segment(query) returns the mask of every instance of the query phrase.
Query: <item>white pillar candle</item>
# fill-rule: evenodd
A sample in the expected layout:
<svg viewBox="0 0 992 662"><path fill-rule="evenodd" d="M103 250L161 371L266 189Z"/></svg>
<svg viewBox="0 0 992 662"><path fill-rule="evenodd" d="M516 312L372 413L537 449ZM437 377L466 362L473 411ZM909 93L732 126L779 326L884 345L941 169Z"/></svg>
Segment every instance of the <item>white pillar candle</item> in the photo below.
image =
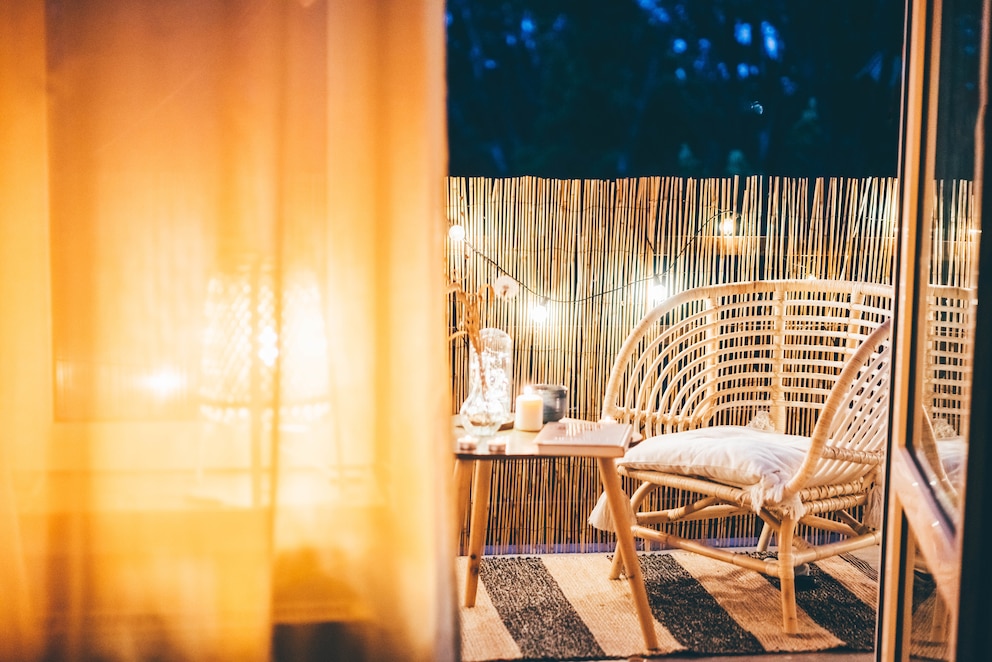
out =
<svg viewBox="0 0 992 662"><path fill-rule="evenodd" d="M516 401L515 422L514 427L519 430L526 431L539 431L543 425L543 400L541 396L528 390L517 397Z"/></svg>

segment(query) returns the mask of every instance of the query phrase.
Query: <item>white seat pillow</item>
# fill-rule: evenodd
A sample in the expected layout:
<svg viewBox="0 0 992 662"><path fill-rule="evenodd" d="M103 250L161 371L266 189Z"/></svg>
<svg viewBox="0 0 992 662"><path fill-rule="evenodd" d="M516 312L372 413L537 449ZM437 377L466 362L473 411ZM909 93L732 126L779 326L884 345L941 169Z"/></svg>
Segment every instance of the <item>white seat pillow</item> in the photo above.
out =
<svg viewBox="0 0 992 662"><path fill-rule="evenodd" d="M964 473L967 457L967 442L960 436L938 439L936 446L946 474L951 483L958 489L963 488L964 478Z"/></svg>
<svg viewBox="0 0 992 662"><path fill-rule="evenodd" d="M784 483L798 470L811 443L808 438L741 426L714 426L648 438L628 451L617 463L631 469L653 470L690 476L698 476L737 486L748 486L778 475Z"/></svg>
<svg viewBox="0 0 992 662"><path fill-rule="evenodd" d="M787 505L781 503L785 485L800 467L808 451L810 440L806 437L784 434L748 426L715 426L651 437L629 449L616 464L632 469L652 470L688 476L700 477L744 488L750 499L751 507L756 511L767 502L778 503L801 516L801 505L795 494ZM599 499L588 520L593 527L613 532L614 527L604 494Z"/></svg>

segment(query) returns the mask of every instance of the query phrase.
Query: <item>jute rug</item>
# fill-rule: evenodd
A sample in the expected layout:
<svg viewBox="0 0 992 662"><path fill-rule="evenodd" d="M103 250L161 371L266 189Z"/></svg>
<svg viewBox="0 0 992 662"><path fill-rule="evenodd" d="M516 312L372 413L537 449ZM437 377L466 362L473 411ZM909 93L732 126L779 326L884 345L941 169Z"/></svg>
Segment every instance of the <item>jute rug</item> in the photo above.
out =
<svg viewBox="0 0 992 662"><path fill-rule="evenodd" d="M878 573L870 564L849 555L811 563L809 576L796 581L800 631L794 635L782 634L778 582L757 573L681 551L640 555L660 648L649 655L694 654L719 655L832 650L872 651L874 647ZM557 554L538 556L486 556L482 561L476 607L461 609L462 658L466 662L505 660L607 660L647 654L626 580L609 581L610 558L609 554ZM465 557L458 558L459 596L463 596ZM918 600L922 603L934 598L921 589Z"/></svg>

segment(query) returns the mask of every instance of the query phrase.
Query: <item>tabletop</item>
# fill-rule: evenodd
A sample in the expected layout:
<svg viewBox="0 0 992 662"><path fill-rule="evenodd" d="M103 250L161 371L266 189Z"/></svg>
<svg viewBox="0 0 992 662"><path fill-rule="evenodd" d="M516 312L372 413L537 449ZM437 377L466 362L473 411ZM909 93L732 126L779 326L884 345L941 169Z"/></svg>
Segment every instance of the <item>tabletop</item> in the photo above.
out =
<svg viewBox="0 0 992 662"><path fill-rule="evenodd" d="M500 431L490 437L474 437L461 427L459 416L454 416L452 422L455 457L460 460L494 460L533 457L621 457L625 452L632 434L629 426L624 426L625 437L620 444L582 443L581 437L576 438L575 443L559 446L537 444L538 432L523 431L512 428ZM473 440L477 443L473 449L471 446Z"/></svg>

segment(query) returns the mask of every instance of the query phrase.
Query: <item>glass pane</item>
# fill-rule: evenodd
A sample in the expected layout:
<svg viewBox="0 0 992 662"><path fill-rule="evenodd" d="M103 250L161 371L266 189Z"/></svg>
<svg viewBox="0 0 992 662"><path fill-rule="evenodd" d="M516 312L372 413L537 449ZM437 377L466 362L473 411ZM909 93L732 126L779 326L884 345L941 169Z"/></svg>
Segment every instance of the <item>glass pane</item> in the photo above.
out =
<svg viewBox="0 0 992 662"><path fill-rule="evenodd" d="M933 173L928 197L930 228L921 238L919 278L929 278L920 284L919 351L918 395L923 419L911 443L916 457L953 529L957 527L967 448L975 303L978 244L980 238L979 221L974 195L975 175L975 121L977 117L981 0L952 0L942 3L939 20L934 22L935 42L939 44L939 66L933 77L931 107L936 103Z"/></svg>

